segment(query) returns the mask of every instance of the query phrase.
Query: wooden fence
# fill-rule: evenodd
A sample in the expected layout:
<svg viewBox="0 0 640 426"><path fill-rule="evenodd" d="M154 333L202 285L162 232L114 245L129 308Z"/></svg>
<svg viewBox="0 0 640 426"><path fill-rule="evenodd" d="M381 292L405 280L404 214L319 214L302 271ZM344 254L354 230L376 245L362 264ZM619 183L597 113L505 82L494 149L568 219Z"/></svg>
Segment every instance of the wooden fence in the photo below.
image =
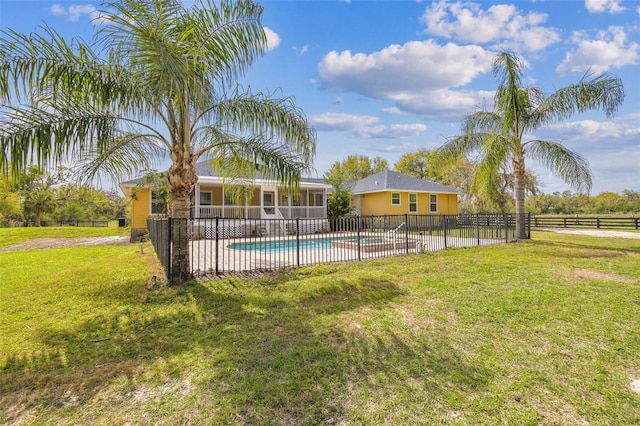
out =
<svg viewBox="0 0 640 426"><path fill-rule="evenodd" d="M621 216L617 217L583 217L575 215L573 216L531 216L531 226L537 228L562 228L605 229L640 229L640 217L625 217Z"/></svg>

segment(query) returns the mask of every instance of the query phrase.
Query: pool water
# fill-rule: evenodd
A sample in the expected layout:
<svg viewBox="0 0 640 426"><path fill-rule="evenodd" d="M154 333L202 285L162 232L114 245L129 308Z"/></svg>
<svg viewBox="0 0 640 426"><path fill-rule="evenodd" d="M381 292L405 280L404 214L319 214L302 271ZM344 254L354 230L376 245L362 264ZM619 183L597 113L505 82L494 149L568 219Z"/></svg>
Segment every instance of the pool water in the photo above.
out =
<svg viewBox="0 0 640 426"><path fill-rule="evenodd" d="M240 250L257 251L265 253L279 252L296 250L298 246L298 242L294 239L290 240L270 241L262 241L247 243L234 243L229 245L230 249ZM299 239L299 246L300 250L319 249L324 249L333 248L333 241L345 241L357 243L357 237L333 237L331 238ZM373 237L360 237L360 244L376 244L385 239Z"/></svg>

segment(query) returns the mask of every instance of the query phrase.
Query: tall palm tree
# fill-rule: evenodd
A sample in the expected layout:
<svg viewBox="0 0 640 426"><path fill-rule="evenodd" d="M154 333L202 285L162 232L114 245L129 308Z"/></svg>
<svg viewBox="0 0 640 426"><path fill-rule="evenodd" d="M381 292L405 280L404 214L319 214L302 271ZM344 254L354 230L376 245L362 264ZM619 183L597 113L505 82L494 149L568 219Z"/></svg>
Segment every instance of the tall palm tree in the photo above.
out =
<svg viewBox="0 0 640 426"><path fill-rule="evenodd" d="M171 196L173 217L187 219L190 213L189 196L197 180L195 165L200 158L212 160L217 168L233 177L255 177L257 173L280 182L284 188L295 191L302 171L309 167L315 150L315 133L290 97L275 98L271 95L240 90L238 80L255 60L266 52L267 40L260 20L263 8L249 0L200 0L189 9L178 0L120 0L107 4L100 17L105 24L91 44L75 39L69 43L50 27L44 27L44 34L24 35L10 30L2 31L0 39L0 98L4 111L0 111L0 171L21 170L31 161L49 165L74 159L84 176L94 176L103 170L115 177L151 168L158 154L169 153L171 165L167 173L167 185ZM185 219L175 232L172 278L179 281L189 278Z"/></svg>
<svg viewBox="0 0 640 426"><path fill-rule="evenodd" d="M559 142L539 139L523 140L525 133L531 134L541 127L567 119L576 113L581 113L590 110L603 110L607 117L611 117L622 103L626 94L620 79L607 73L588 79L588 75L577 83L560 89L547 97L539 88L522 87L522 62L513 52L499 52L493 61L493 72L499 79L499 85L495 95L493 112L481 111L469 115L462 121L462 135L451 138L438 150L440 161L452 161L466 154L477 153L479 157L473 180L473 188L487 199L492 199L497 190L495 177L504 169L513 173L516 211L516 239L526 239L524 204L525 198L525 157L540 161L544 166L577 190L590 190L592 182L588 162L583 156L570 150Z"/></svg>

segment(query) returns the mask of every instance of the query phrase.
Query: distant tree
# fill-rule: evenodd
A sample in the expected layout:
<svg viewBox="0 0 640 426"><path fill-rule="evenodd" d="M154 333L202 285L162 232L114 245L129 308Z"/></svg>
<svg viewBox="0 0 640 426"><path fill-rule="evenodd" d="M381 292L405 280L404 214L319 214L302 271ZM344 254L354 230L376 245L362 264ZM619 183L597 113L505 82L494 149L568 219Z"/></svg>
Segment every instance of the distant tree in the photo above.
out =
<svg viewBox="0 0 640 426"><path fill-rule="evenodd" d="M330 220L336 219L344 216L354 211L350 204L352 194L349 189L345 186L345 180L343 176L334 173L334 176L325 176L326 181L333 186L333 190L327 195L327 215Z"/></svg>
<svg viewBox="0 0 640 426"><path fill-rule="evenodd" d="M52 188L63 180L67 174L67 169L61 167L58 172L54 174L46 173L43 169L38 166L30 166L26 172L13 181L13 187L23 199L23 210L25 218L32 220L37 227L41 226L42 215L54 212L57 206L57 201L54 195Z"/></svg>
<svg viewBox="0 0 640 426"><path fill-rule="evenodd" d="M26 192L23 205L25 216L33 218L34 226L39 227L41 226L41 219L43 214L53 212L57 206L56 199L50 191L46 190L38 190L34 191Z"/></svg>
<svg viewBox="0 0 640 426"><path fill-rule="evenodd" d="M429 168L430 170L429 162L429 156L433 156L433 153L424 149L417 151L403 154L394 165L394 170L400 173L420 179L430 179Z"/></svg>
<svg viewBox="0 0 640 426"><path fill-rule="evenodd" d="M22 203L20 198L18 194L14 192L10 192L0 188L0 223L5 223L19 220L22 216Z"/></svg>
<svg viewBox="0 0 640 426"><path fill-rule="evenodd" d="M540 89L522 87L522 61L512 52L501 52L494 58L493 69L500 81L494 100L496 112L480 111L465 117L462 127L462 135L449 139L439 150L439 158L446 161L474 152L479 154L478 166L474 174L473 190L491 200L497 191L496 176L503 170L510 170L513 175L515 193L516 239L526 238L525 217L525 157L536 159L572 186L589 190L591 186L591 177L587 160L578 154L569 150L559 142L535 139L523 141L524 135L533 133L541 127L567 119L576 113L594 109L603 109L609 118L615 113L624 100L625 93L621 80L608 74L604 74L589 80L584 78L578 83L560 89L546 97Z"/></svg>
<svg viewBox="0 0 640 426"><path fill-rule="evenodd" d="M389 166L387 160L380 157L376 157L372 159L364 155L351 155L341 161L336 161L325 175L325 177L331 179L335 176L346 180L360 180L372 174L388 169Z"/></svg>

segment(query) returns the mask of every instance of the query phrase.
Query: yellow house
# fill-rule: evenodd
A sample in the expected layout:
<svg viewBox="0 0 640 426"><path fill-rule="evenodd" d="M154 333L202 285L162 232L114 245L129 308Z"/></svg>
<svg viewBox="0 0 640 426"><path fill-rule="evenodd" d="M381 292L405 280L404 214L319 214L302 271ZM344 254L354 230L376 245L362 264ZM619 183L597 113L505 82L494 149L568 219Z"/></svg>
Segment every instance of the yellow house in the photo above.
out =
<svg viewBox="0 0 640 426"><path fill-rule="evenodd" d="M195 219L204 219L219 218L229 222L239 219L277 219L310 218L326 219L327 215L326 205L327 193L331 187L321 179L302 178L299 185L299 193L295 197L285 192L273 180L257 179L251 182L251 187L243 202L238 202L225 188L228 179L217 175L207 161L195 164L198 181L191 195L191 217ZM120 183L120 188L127 197L132 197L130 208L130 221L133 235L143 233L147 228L147 218L158 217L166 213L166 206L159 201L155 190L141 185L141 178L129 181Z"/></svg>
<svg viewBox="0 0 640 426"><path fill-rule="evenodd" d="M384 170L353 183L351 187L353 198L354 213L362 216L379 215L400 215L409 214L413 215L436 214L458 214L457 193L456 189L425 180L412 177L396 172L388 170Z"/></svg>

